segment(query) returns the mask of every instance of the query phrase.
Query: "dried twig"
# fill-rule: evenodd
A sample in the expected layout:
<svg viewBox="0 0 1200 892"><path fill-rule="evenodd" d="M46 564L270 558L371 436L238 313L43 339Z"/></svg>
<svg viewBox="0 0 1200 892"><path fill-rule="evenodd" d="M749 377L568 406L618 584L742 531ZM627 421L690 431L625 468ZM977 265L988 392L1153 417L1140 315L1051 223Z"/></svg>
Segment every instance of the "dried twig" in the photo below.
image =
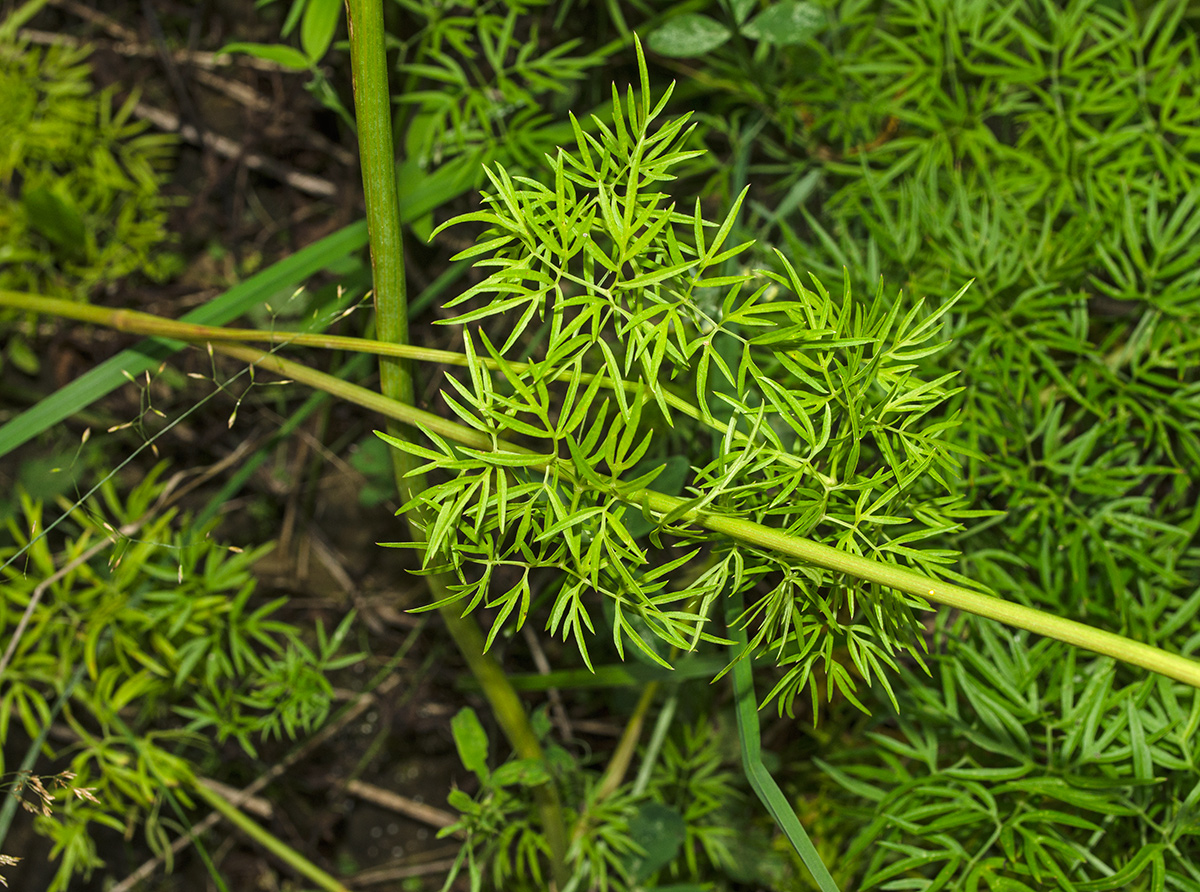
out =
<svg viewBox="0 0 1200 892"><path fill-rule="evenodd" d="M338 190L335 184L329 180L294 170L279 162L259 154L247 151L243 145L223 136L206 131L202 132L188 124L181 124L180 118L174 113L139 102L134 109L134 113L163 130L176 132L186 141L203 146L223 157L237 160L248 168L270 176L298 190L320 198L331 198L337 195Z"/></svg>
<svg viewBox="0 0 1200 892"><path fill-rule="evenodd" d="M456 816L444 810L416 801L380 787L353 779L344 786L347 792L387 809L431 826L441 829L451 826L458 821ZM455 832L455 836L462 837L461 832Z"/></svg>

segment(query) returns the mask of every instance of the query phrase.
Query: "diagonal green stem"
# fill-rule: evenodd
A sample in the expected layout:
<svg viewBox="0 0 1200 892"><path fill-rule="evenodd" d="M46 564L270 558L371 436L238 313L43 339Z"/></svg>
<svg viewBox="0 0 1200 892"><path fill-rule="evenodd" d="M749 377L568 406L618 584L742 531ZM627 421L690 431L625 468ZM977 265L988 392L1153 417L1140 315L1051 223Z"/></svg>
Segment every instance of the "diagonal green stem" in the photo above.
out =
<svg viewBox="0 0 1200 892"><path fill-rule="evenodd" d="M853 555L749 521L692 512L684 518L744 541L793 555L811 563L885 585L926 600L967 611L1125 661L1200 688L1200 662L1032 608L933 579L922 574L869 558ZM0 291L0 305L74 318L142 334L158 334L182 340L233 333L234 339L290 343L323 346L385 352L414 359L460 364L466 362L460 354L354 339L350 345L328 336L194 326L147 314L107 309L14 292ZM421 429L431 431L452 441L478 449L492 449L488 436L439 416L388 399L376 393L253 348L213 343L216 350L254 363ZM665 515L683 502L649 490L638 495L649 509ZM680 401L671 400L672 407L684 411L695 409ZM505 450L524 451L518 446L501 443Z"/></svg>
<svg viewBox="0 0 1200 892"><path fill-rule="evenodd" d="M808 563L882 585L939 604L949 606L1046 636L1144 668L1200 689L1200 662L1177 654L1059 616L945 582L881 560L852 554L751 521L694 510L684 510L678 519L754 546L794 556ZM386 398L377 393L281 358L239 345L215 343L212 347L218 352L257 364L260 368L327 391L340 398L475 449L530 453L526 448L501 441L495 448L487 435L437 415ZM684 509L684 500L647 489L623 495L624 500L661 516ZM562 461L559 470L569 477L570 464Z"/></svg>
<svg viewBox="0 0 1200 892"><path fill-rule="evenodd" d="M84 321L126 332L163 337L194 343L227 341L299 346L373 354L380 356L466 367L469 361L464 353L363 338L316 333L210 326L182 322L143 312L95 306L19 292L0 290L0 306ZM668 390L663 390L664 401L674 410L724 435L725 427L706 417L697 407ZM578 383L585 385L598 378L603 387L621 386L630 392L636 392L638 384L622 380L615 385L603 375L578 373ZM807 473L820 474L802 457L783 454L779 459ZM489 357L478 356L476 360L489 369L500 370L500 364ZM527 363L506 360L505 366L518 373L528 367ZM733 434L737 442L747 442L747 434L738 431ZM563 378L575 373L565 368L558 377Z"/></svg>
<svg viewBox="0 0 1200 892"><path fill-rule="evenodd" d="M222 796L201 783L196 781L189 789L248 837L286 864L306 879L327 892L349 892L346 886L254 821Z"/></svg>
<svg viewBox="0 0 1200 892"><path fill-rule="evenodd" d="M391 101L386 60L382 0L346 0L355 103L374 284L376 325L380 340L393 344L408 344L408 315L401 226L392 135ZM485 693L504 732L522 758L543 759L540 744L518 697L499 664L485 652L485 641L476 621L449 608L439 611L443 621ZM546 839L549 845L554 880L560 888L568 879L566 867L566 830L556 787L552 782L535 788ZM413 382L407 361L393 355L380 357L380 393L405 405L413 405ZM399 450L393 450L394 471L400 498L407 505L424 487L424 481L414 473L416 460ZM447 580L434 574L427 578L435 601L443 601L449 593ZM388 426L391 435L411 440L415 432L402 424ZM419 516L408 518L412 537L419 542L422 527Z"/></svg>

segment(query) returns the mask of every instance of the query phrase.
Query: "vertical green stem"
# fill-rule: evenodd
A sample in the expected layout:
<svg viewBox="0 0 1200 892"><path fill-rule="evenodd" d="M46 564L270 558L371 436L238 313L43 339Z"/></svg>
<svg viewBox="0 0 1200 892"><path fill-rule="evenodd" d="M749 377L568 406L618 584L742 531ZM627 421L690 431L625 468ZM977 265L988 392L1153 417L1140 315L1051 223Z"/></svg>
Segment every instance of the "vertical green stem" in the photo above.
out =
<svg viewBox="0 0 1200 892"><path fill-rule="evenodd" d="M386 342L408 344L408 317L401 224L398 197L381 0L346 0L356 112L374 284L374 298L378 339ZM462 617L451 608L440 610L442 619L485 694L502 729L521 758L543 759L540 744L517 694L499 664L484 652L484 638L474 619ZM550 783L536 789L546 838L551 850L555 881L560 888L566 881L566 833L556 788ZM380 357L380 384L382 395L412 406L414 390L408 362L396 357ZM406 503L425 486L420 476L410 476L416 459L398 450L391 450L400 500ZM446 579L431 575L427 579L434 599L441 600L448 594ZM389 434L411 440L415 432L409 427L389 423ZM412 539L421 539L419 518L408 517Z"/></svg>
<svg viewBox="0 0 1200 892"><path fill-rule="evenodd" d="M386 342L408 343L408 314L401 225L391 124L390 96L385 53L382 6L379 0L347 0L354 96L374 287L374 298L378 339ZM396 357L380 357L381 390L385 395L409 404L413 403L413 384L408 364Z"/></svg>
<svg viewBox="0 0 1200 892"><path fill-rule="evenodd" d="M613 794L623 782L635 754L645 720L659 687L658 682L652 681L646 685L610 761L595 795L596 801L600 802Z"/></svg>

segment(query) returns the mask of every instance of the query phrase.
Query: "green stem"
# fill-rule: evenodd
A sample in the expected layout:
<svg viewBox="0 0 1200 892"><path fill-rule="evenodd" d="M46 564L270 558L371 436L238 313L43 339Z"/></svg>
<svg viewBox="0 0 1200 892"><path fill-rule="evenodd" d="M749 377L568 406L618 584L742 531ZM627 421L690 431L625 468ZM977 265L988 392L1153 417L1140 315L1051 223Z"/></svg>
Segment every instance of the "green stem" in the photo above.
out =
<svg viewBox="0 0 1200 892"><path fill-rule="evenodd" d="M466 365L466 357L460 353L372 339L295 331L264 330L203 325L178 321L139 311L112 308L0 289L0 306L95 324L127 333L168 338L188 343L203 343L209 341L245 342L312 347L447 364Z"/></svg>
<svg viewBox="0 0 1200 892"><path fill-rule="evenodd" d="M382 0L346 0L356 114L373 275L376 325L380 341L393 344L408 344L408 314L403 251L403 241L396 180L396 163L392 137L391 96L388 82ZM485 640L474 618L463 617L450 607L438 612L482 688L505 734L522 758L543 759L541 746L518 697L498 663L485 650ZM567 882L566 831L556 787L552 782L536 788L545 837L550 847L553 876L559 888ZM380 387L382 395L409 406L414 404L413 383L408 363L397 356L380 356ZM405 505L424 489L424 481L413 473L417 461L399 450L393 450L393 465L399 496ZM435 601L443 601L449 593L448 580L436 575L427 578ZM410 440L416 432L401 425L388 426L391 435ZM419 517L409 517L413 538L419 541L423 527Z"/></svg>
<svg viewBox="0 0 1200 892"><path fill-rule="evenodd" d="M362 338L290 331L274 331L201 325L176 321L144 312L100 307L24 293L0 290L0 306L54 315L100 325L124 332L168 338L193 343L216 341L248 342L311 347L366 353L403 359L466 367L469 361L463 353ZM674 410L724 435L725 427L704 416L698 408L670 391L664 391L664 400ZM780 456L782 460L803 471L821 476L807 461L797 456ZM579 383L586 385L599 377L601 385L611 389L616 386L603 375L579 373ZM500 370L500 364L489 357L476 357L479 363L495 371ZM509 370L521 372L530 366L527 362L505 361ZM638 384L622 380L619 384L630 392L636 392ZM737 442L747 442L747 436L738 430L734 435ZM558 377L566 377L574 373L565 368ZM832 479L824 478L828 485Z"/></svg>
<svg viewBox="0 0 1200 892"><path fill-rule="evenodd" d="M612 795L621 785L632 762L646 717L659 688L659 682L653 681L645 686L612 756L595 794L596 802L600 802ZM582 818L578 827L583 828Z"/></svg>
<svg viewBox="0 0 1200 892"><path fill-rule="evenodd" d="M953 607L1084 648L1172 678L1200 690L1200 662L1065 618L961 587L876 559L851 554L750 521L692 510L683 512L679 519L746 543L750 545L791 555L811 564L884 585L931 602ZM474 449L493 449L489 436L437 415L386 398L376 393L279 357L238 345L212 344L215 351L254 363L263 369L330 392L340 398ZM626 501L662 516L683 509L686 501L650 490L641 490L623 496ZM497 446L505 451L529 453L528 449L501 441ZM569 463L563 462L559 469L569 473Z"/></svg>
<svg viewBox="0 0 1200 892"><path fill-rule="evenodd" d="M373 277L376 325L380 341L397 344L408 344L408 314L402 236L391 125L391 103L385 52L382 5L380 0L347 0L347 7L354 95ZM395 357L380 357L381 392L411 405L414 391L408 364Z"/></svg>
<svg viewBox="0 0 1200 892"><path fill-rule="evenodd" d="M216 792L198 782L191 786L192 791L245 835L281 860L297 873L327 892L349 892L347 887L254 821Z"/></svg>
<svg viewBox="0 0 1200 892"><path fill-rule="evenodd" d="M740 539L791 554L811 563L883 584L913 595L1060 640L1137 665L1200 688L1200 663L1090 626L937 580L904 568L844 552L741 519L692 514L684 518ZM353 338L195 326L147 314L96 307L16 292L0 291L0 305L81 320L139 334L153 334L184 340L206 341L212 338L289 343L386 353L399 357L461 365L466 363L462 354ZM473 448L491 449L488 436L436 415L408 406L402 406L373 392L271 354L231 344L213 345L221 352L257 364L393 418ZM644 501L649 509L667 514L681 501L646 490ZM668 395L672 407L684 412L695 412L695 408ZM501 443L503 448L522 452L520 447Z"/></svg>
<svg viewBox="0 0 1200 892"><path fill-rule="evenodd" d="M702 524L706 528L765 548L796 557L808 563L886 586L917 597L1020 628L1132 664L1200 688L1200 662L1060 616L938 580L920 573L878 560L848 553L813 541L786 534L761 524L735 518L686 512L681 519ZM644 491L634 496L652 512L666 514L680 506L682 500L650 491Z"/></svg>

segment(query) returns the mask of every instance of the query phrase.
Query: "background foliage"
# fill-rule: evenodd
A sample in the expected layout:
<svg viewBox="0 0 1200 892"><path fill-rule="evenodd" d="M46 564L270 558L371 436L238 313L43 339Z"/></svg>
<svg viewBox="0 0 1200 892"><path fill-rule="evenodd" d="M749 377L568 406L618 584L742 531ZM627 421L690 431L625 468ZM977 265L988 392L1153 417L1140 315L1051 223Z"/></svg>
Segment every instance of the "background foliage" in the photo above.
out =
<svg viewBox="0 0 1200 892"><path fill-rule="evenodd" d="M160 281L179 271L179 260L167 249L167 199L160 193L176 139L170 135L145 133L147 125L131 117L137 98L134 94L114 108L113 90L97 92L91 82L87 48L34 47L4 31L0 35L0 216L0 287L81 299L135 272ZM26 374L36 374L39 363L24 334L9 321L4 355Z"/></svg>

